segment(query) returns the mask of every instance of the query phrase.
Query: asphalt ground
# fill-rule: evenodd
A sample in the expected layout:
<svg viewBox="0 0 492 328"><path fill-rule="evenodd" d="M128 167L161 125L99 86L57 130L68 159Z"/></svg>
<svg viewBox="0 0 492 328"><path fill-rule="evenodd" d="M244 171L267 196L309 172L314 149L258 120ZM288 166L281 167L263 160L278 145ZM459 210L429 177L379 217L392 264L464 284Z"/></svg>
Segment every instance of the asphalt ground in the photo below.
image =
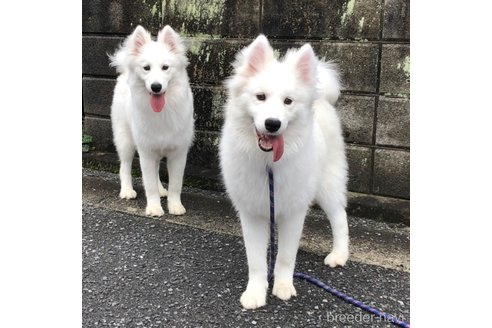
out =
<svg viewBox="0 0 492 328"><path fill-rule="evenodd" d="M188 211L184 217L174 217L168 214L158 219L145 217L143 190L137 179L135 184L138 195L137 200L128 201L118 200L118 180L115 174L83 169L83 327L393 327L393 325L348 304L317 287L301 280L294 280L298 296L284 302L269 294L266 306L256 310L243 310L238 300L247 283L247 268L244 247L237 218L225 195L186 188L183 194L183 202ZM296 270L315 276L327 284L357 299L406 321L410 322L410 283L408 257L409 235L407 227L386 224L362 218L349 218L352 237L352 256L345 267L332 269L324 265L323 261L330 239L326 221L320 212L313 210L308 217L302 245L297 258ZM381 256L393 252L395 256ZM319 242L324 237L328 240Z"/></svg>

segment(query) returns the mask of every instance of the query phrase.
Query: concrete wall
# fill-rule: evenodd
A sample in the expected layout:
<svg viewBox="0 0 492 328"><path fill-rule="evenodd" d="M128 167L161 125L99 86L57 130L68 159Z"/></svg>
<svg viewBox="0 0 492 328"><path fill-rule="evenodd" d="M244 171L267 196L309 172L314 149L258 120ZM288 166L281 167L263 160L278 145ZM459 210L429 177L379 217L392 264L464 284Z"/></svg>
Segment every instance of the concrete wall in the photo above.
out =
<svg viewBox="0 0 492 328"><path fill-rule="evenodd" d="M357 199L371 204L374 216L389 208L398 208L392 215L408 223L410 142L409 131L410 52L409 47L409 0L285 0L215 0L211 1L191 0L122 0L118 1L83 0L83 111L85 132L93 137L94 154L114 152L109 117L115 70L109 67L106 53L111 53L127 34L131 33L137 24L141 24L155 35L165 24L169 24L186 39L190 64L188 68L195 100L196 141L190 153L187 174L205 175L212 180L218 180L217 146L222 119L221 107L225 101L221 83L231 72L231 63L236 52L249 43L260 33L264 33L281 53L291 47L296 47L310 41L318 56L337 61L343 77L344 89L337 105L343 124L350 168L349 190L355 193L351 195L353 211L360 207Z"/></svg>

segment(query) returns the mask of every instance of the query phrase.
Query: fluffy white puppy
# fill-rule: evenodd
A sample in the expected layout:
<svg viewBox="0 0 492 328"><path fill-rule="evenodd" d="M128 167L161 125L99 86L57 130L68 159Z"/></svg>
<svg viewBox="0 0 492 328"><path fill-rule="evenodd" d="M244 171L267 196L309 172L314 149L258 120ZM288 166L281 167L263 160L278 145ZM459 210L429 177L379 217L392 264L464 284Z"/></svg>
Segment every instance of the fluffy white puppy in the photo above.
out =
<svg viewBox="0 0 492 328"><path fill-rule="evenodd" d="M162 216L164 212L161 205L160 196L168 196L168 209L170 214L181 215L185 213L185 209L181 202L181 189L187 154L194 135L193 100L186 68L188 61L185 55L185 48L181 39L170 26L165 26L158 34L157 41L153 41L150 34L139 25L111 58L111 65L116 67L120 74L115 87L111 112L114 141L120 160L121 198L129 199L137 197L132 185L131 166L135 151L138 151L147 201L146 216ZM167 165L169 180L169 192L163 187L159 177L159 163L162 157L167 157Z"/></svg>
<svg viewBox="0 0 492 328"><path fill-rule="evenodd" d="M280 62L274 56L274 52L265 36L259 35L253 43L239 53L234 64L234 73L226 82L228 98L225 108L225 118L220 145L220 162L226 189L240 217L248 261L249 279L247 287L240 299L242 306L250 310L266 305L267 279L267 246L269 238L269 196L267 166L273 170L275 185L275 207L278 232L278 251L274 273L273 294L286 301L297 294L293 284L293 274L296 256L307 210L312 201L316 201L328 216L333 231L333 250L325 259L325 264L333 267L345 264L349 256L349 244L346 203L347 164L341 127L334 105L340 93L339 76L332 65L317 59L310 44L306 44L297 50L290 50Z"/></svg>

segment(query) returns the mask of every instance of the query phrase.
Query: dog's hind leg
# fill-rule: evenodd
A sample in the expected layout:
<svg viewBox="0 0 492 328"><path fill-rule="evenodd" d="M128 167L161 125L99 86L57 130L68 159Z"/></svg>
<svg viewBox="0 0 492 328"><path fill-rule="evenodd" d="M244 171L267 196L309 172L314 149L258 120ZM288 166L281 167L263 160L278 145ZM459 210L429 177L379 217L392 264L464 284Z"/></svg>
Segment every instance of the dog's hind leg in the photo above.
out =
<svg viewBox="0 0 492 328"><path fill-rule="evenodd" d="M168 194L168 192L164 187L161 181L158 173L158 188L160 197L166 197ZM161 172L160 171L160 165L158 167L158 172ZM160 164L160 160L159 163Z"/></svg>
<svg viewBox="0 0 492 328"><path fill-rule="evenodd" d="M120 178L121 186L119 197L123 199L131 199L136 198L137 194L133 188L132 182L132 178L131 174L132 164L135 152L135 146L132 140L129 129L122 127L118 127L120 128L114 126L114 138L115 144L120 161L120 165L119 174Z"/></svg>

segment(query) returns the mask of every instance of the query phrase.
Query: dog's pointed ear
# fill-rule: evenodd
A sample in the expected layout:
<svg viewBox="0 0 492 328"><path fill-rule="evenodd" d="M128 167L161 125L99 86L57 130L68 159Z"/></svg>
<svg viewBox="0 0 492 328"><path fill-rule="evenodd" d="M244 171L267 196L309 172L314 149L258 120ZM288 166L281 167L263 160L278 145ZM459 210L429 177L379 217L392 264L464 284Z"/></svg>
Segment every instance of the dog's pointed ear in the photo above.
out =
<svg viewBox="0 0 492 328"><path fill-rule="evenodd" d="M138 25L130 37L131 43L131 50L134 55L139 54L141 50L141 49L146 43L151 41L151 37L150 35L142 26Z"/></svg>
<svg viewBox="0 0 492 328"><path fill-rule="evenodd" d="M242 73L247 76L251 76L254 75L260 71L265 67L267 63L274 59L274 52L267 39L262 33L244 50L244 61L242 67Z"/></svg>
<svg viewBox="0 0 492 328"><path fill-rule="evenodd" d="M158 34L157 41L163 43L169 47L170 51L177 54L181 54L185 52L185 48L180 37L179 36L169 25L166 25Z"/></svg>
<svg viewBox="0 0 492 328"><path fill-rule="evenodd" d="M295 64L295 69L301 81L307 84L316 84L316 63L317 65L316 56L310 44L305 44L298 50L294 66Z"/></svg>

